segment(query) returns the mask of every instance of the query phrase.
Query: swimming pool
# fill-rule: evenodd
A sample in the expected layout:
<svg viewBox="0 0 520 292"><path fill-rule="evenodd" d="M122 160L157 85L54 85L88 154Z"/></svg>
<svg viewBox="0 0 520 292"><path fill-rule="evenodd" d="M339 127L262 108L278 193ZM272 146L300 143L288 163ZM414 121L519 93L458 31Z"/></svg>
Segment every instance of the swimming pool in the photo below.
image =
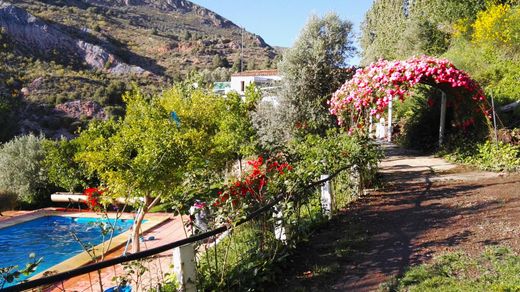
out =
<svg viewBox="0 0 520 292"><path fill-rule="evenodd" d="M90 244L94 246L99 244L103 241L102 230L99 223L107 223L107 219L57 216L44 216L36 219L0 229L0 268L17 265L22 269L29 260L29 254L34 252L37 258L43 257L42 263L38 266L37 273L41 272L67 259L83 252L83 248L74 238L72 234L75 234L83 243ZM126 231L132 226L133 220L129 219L119 219L115 225L117 227L114 233L114 237ZM20 276L19 281L28 277ZM6 287L10 285L6 283Z"/></svg>

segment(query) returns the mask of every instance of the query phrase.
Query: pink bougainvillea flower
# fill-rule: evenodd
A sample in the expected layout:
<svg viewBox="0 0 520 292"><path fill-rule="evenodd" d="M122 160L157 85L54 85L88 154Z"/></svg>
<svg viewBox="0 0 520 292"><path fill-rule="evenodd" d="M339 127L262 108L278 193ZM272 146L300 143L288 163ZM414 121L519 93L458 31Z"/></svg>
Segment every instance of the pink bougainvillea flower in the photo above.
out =
<svg viewBox="0 0 520 292"><path fill-rule="evenodd" d="M381 113L385 111L391 101L398 100L403 100L409 95L409 89L419 83L449 87L460 91L465 96L474 101L481 110L486 110L484 105L485 95L479 85L465 72L456 68L449 60L425 56L421 56L402 61L392 61L380 60L362 69L358 69L352 79L348 80L336 91L328 102L330 113L337 116L339 125L345 124L345 117L352 118L354 124L350 127L364 123L362 119L366 116L374 116L379 119ZM433 100L427 102L432 105Z"/></svg>

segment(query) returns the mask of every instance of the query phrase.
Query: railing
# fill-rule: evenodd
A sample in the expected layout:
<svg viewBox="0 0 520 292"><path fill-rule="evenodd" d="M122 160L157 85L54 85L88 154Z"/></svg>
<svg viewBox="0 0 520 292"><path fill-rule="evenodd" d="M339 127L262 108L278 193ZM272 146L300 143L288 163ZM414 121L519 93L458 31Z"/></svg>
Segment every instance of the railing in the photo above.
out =
<svg viewBox="0 0 520 292"><path fill-rule="evenodd" d="M263 230L269 234L262 235L267 247L259 247L269 249L268 245L273 243L273 237L276 241L276 247L268 253L274 260L278 254L287 245L289 229L301 229L301 222L307 221L314 224L329 217L333 210L334 197L332 196L333 180L347 170L347 176L343 175L343 180L355 177L354 181L351 179L351 189L359 189L359 178L355 178L356 168L349 166L340 169L331 175L324 176L319 180L309 184L297 194L284 193L277 196L266 205L256 210L232 225L224 225L209 231L180 240L132 254L125 255L80 267L64 272L24 282L0 290L4 292L36 289L44 291L128 291L124 283L133 283L134 291L174 291L179 287L187 291L195 291L195 279L189 275L194 273L184 270L180 267L190 260L180 248L184 246L191 246L190 251L195 250L197 255L192 259L194 266L199 265L197 269L199 274L204 271L206 279L220 279L226 281L226 268L233 269L233 264L239 264L246 256L250 256L250 251L233 251L233 231L240 226L248 224L252 226L271 226L270 231ZM217 236L227 232L231 232L226 242L222 244L225 255L224 259L219 259L218 249L221 243L217 244ZM177 263L177 274L173 273L170 266L172 255L164 253L173 249L177 251L177 256L182 263ZM297 205L292 212L284 213L283 208L274 208L285 202L292 202ZM69 289L71 284L67 282L74 278L75 284L83 280L83 290L77 288ZM233 252L242 254L234 258L234 262L230 257ZM292 236L300 236L299 231L292 230ZM119 285L119 290L111 290L106 288ZM317 215L314 211L320 208L324 213ZM321 197L316 190L318 186L322 188ZM258 244L256 237L253 244ZM168 287L169 282L174 283ZM213 273L218 275L207 275Z"/></svg>

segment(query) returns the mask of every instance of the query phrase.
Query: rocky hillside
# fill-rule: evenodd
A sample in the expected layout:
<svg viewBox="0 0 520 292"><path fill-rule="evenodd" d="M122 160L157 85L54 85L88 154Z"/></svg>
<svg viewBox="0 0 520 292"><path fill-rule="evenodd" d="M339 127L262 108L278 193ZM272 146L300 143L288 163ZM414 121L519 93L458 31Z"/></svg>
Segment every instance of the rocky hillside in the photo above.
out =
<svg viewBox="0 0 520 292"><path fill-rule="evenodd" d="M105 72L115 74L141 74L145 72L140 66L131 66L119 60L119 58L99 45L94 44L85 40L88 39L88 31L82 31L85 37L72 35L62 28L57 24L50 24L32 15L25 10L11 4L3 3L0 6L0 25L6 34L26 51L32 53L36 56L43 56L51 52L56 53L56 58L66 63L74 64L78 68L83 64L92 69L104 70Z"/></svg>
<svg viewBox="0 0 520 292"><path fill-rule="evenodd" d="M121 93L130 88L131 81L145 87L157 88L183 78L185 74L195 69L213 70L218 67L226 67L229 72L240 67L239 59L242 40L244 45L243 51L246 68L257 69L271 67L278 51L265 43L261 37L243 30L232 22L213 12L186 0L0 0L0 57L3 61L0 65L0 141L13 134L23 131L41 131L50 136L62 135L64 131L61 124L65 116L68 123L82 124L88 117L101 117L121 112ZM96 108L97 113L69 114L83 107L71 101L94 102L101 106ZM66 126L69 132L75 127ZM44 124L40 121L51 121Z"/></svg>
<svg viewBox="0 0 520 292"><path fill-rule="evenodd" d="M39 47L54 48L51 43L64 37L66 41L61 45L71 48L71 43L80 48L80 52L91 53L80 56L82 61L99 69L109 69L123 74L128 68L117 68L121 61L130 65L137 66L158 75L176 76L194 68L203 68L212 67L214 56L220 56L230 65L238 60L241 42L241 29L232 22L213 12L186 0L11 0L13 5L0 14L0 24L6 29L7 33L15 36L17 40L32 47L40 41ZM251 67L265 67L276 55L276 51L264 42L262 38L244 31L244 56ZM12 6L21 8L35 17L24 23L6 23L21 15L21 19L25 18L22 12ZM11 30L16 25L24 31ZM47 29L43 35L41 29ZM33 31L37 35L29 36Z"/></svg>

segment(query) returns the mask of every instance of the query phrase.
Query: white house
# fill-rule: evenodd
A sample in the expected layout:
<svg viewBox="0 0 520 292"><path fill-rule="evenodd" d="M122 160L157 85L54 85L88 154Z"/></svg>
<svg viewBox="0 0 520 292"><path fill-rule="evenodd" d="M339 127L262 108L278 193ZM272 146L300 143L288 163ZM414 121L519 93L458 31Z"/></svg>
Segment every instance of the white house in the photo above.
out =
<svg viewBox="0 0 520 292"><path fill-rule="evenodd" d="M278 74L278 70L274 69L275 70L253 70L236 73L231 76L230 90L238 92L241 95L243 95L247 86L252 83L253 83L262 89L268 87L273 86L274 83L281 80L281 78Z"/></svg>

